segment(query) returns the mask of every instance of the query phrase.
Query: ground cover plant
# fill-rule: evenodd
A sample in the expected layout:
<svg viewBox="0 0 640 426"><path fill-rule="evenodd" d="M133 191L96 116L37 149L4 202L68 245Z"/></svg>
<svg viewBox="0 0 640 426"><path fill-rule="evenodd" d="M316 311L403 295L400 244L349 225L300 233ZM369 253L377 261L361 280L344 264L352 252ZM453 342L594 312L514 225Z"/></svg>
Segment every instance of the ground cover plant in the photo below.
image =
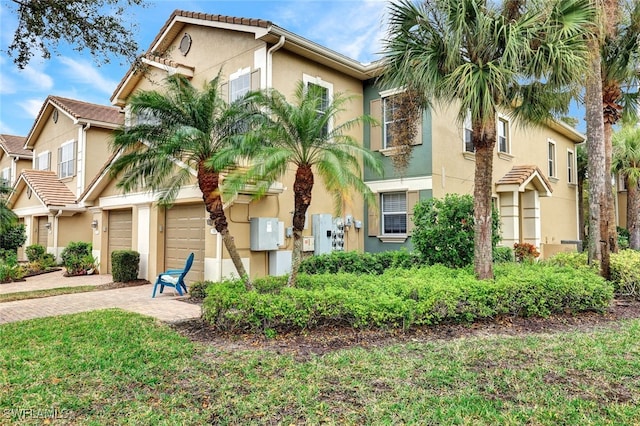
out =
<svg viewBox="0 0 640 426"><path fill-rule="evenodd" d="M354 347L301 358L271 350L253 350L233 343L208 345L193 343L150 318L117 310L109 310L0 325L3 344L0 348L0 423L5 424L84 424L474 424L602 425L634 424L640 416L640 320L628 320L581 331L511 337L484 336L439 340L425 340L367 348ZM42 419L48 413L56 413L57 419ZM32 418L41 409L42 418Z"/></svg>
<svg viewBox="0 0 640 426"><path fill-rule="evenodd" d="M496 264L496 280L477 280L470 269L452 269L439 265L410 269L390 269L380 275L358 275L345 273L318 275L300 275L297 289L285 287L286 277L269 277L255 281L255 292L247 292L240 281L230 281L208 286L202 314L213 325L224 330L247 330L272 334L278 331L310 329L322 326L338 324L356 328L405 328L449 322L470 322L504 315L519 316L546 316L558 312L604 311L609 305L613 295L613 286L589 270L533 264L512 264Z"/></svg>

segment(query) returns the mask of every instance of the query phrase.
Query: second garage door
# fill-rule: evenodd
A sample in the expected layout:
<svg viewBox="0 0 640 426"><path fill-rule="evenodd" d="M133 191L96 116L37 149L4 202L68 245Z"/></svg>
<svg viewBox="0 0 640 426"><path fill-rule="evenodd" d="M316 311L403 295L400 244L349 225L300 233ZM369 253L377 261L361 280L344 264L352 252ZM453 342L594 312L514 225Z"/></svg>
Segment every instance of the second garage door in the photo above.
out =
<svg viewBox="0 0 640 426"><path fill-rule="evenodd" d="M200 281L204 279L205 219L205 207L201 204L194 205L175 205L166 211L165 242L165 269L182 268L189 253L193 252L195 255L193 265L187 277L188 282Z"/></svg>
<svg viewBox="0 0 640 426"><path fill-rule="evenodd" d="M108 243L108 269L107 273L112 273L111 266L111 254L116 250L131 250L132 238L132 210L114 210L109 212L108 227L109 232Z"/></svg>

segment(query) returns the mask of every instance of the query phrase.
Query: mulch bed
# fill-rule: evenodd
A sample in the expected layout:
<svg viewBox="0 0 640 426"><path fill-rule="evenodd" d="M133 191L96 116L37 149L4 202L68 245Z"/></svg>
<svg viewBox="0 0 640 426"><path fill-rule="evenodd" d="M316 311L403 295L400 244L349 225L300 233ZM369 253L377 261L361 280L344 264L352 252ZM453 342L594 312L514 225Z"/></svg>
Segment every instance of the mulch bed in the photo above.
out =
<svg viewBox="0 0 640 426"><path fill-rule="evenodd" d="M191 340L226 350L267 350L282 354L290 354L301 360L307 359L313 355L320 355L348 347L379 347L397 343L422 342L484 336L518 336L530 334L543 334L574 331L590 331L606 326L610 326L621 320L640 318L640 301L635 300L617 299L606 313L587 312L573 315L569 314L554 315L547 318L526 318L505 316L490 320L467 324L445 324L413 328L407 331L397 330L356 330L346 327L326 327L300 332L278 334L274 339L268 339L262 335L250 334L234 334L220 332L201 319L172 324L174 329Z"/></svg>

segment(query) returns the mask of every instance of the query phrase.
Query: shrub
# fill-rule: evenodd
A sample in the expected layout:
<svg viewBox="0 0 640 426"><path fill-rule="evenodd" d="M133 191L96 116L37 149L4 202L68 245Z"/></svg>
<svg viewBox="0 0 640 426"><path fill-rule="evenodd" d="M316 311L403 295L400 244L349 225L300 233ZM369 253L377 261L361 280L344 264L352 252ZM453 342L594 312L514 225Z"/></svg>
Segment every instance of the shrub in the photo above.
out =
<svg viewBox="0 0 640 426"><path fill-rule="evenodd" d="M84 242L70 242L63 251L61 255L63 265L66 269L68 275L82 275L95 268L97 263L92 254L92 244Z"/></svg>
<svg viewBox="0 0 640 426"><path fill-rule="evenodd" d="M44 246L37 244L32 244L34 245L30 245L25 248L25 253L29 262L34 262L40 260L44 255L46 250Z"/></svg>
<svg viewBox="0 0 640 426"><path fill-rule="evenodd" d="M415 225L412 236L413 245L426 264L442 264L450 267L461 268L473 264L474 250L474 235L473 198L469 195L447 194L443 200L434 198L419 202L414 208L414 221ZM493 234L492 239L493 248L500 239L499 230L499 217L497 211L493 208L492 223Z"/></svg>
<svg viewBox="0 0 640 426"><path fill-rule="evenodd" d="M588 257L586 252L579 253L577 252L560 252L541 262L551 266L558 266L563 267L565 266L575 268L592 268L597 274L597 265L588 266Z"/></svg>
<svg viewBox="0 0 640 426"><path fill-rule="evenodd" d="M527 243L514 243L514 253L516 261L521 262L532 262L539 257L540 254L537 249L533 244Z"/></svg>
<svg viewBox="0 0 640 426"><path fill-rule="evenodd" d="M630 235L628 229L617 226L618 243L619 247L622 251L629 248L629 241Z"/></svg>
<svg viewBox="0 0 640 426"><path fill-rule="evenodd" d="M0 249L0 261L4 261L4 263L11 266L14 266L18 265L18 261L17 254L15 251L11 250Z"/></svg>
<svg viewBox="0 0 640 426"><path fill-rule="evenodd" d="M493 251L493 261L496 263L514 262L514 254L512 249L508 247L501 246L499 247L495 247Z"/></svg>
<svg viewBox="0 0 640 426"><path fill-rule="evenodd" d="M225 281L209 287L203 305L203 316L217 328L229 330L240 329L260 332L312 328L324 325L348 325L355 328L382 327L408 327L446 322L468 322L500 315L545 316L558 312L601 311L607 309L612 296L612 286L590 270L555 267L537 264L509 264L495 265L496 280L477 281L470 269L452 269L438 265L407 270L397 269L388 271L379 276L346 274L300 275L297 288L286 287L286 277L271 277L254 281L256 291L247 292L240 280Z"/></svg>
<svg viewBox="0 0 640 426"><path fill-rule="evenodd" d="M136 280L138 277L139 269L140 255L137 251L127 250L114 250L111 255L112 274L114 282L126 282Z"/></svg>
<svg viewBox="0 0 640 426"><path fill-rule="evenodd" d="M334 252L307 258L301 263L300 272L310 274L318 274L343 272L357 274L381 274L386 270L390 268L410 268L418 265L422 262L418 254L411 253L406 250L398 250L396 251L388 251L377 253L359 253L355 251L343 252Z"/></svg>
<svg viewBox="0 0 640 426"><path fill-rule="evenodd" d="M610 259L611 275L611 279L615 286L617 293L624 296L629 296L640 300L640 251L632 250L623 250L618 253L613 253Z"/></svg>
<svg viewBox="0 0 640 426"><path fill-rule="evenodd" d="M26 229L24 224L18 223L10 226L0 234L0 248L7 250L15 251L25 243L26 239Z"/></svg>
<svg viewBox="0 0 640 426"><path fill-rule="evenodd" d="M21 267L17 264L17 260L14 264L0 260L0 283L4 283L13 281L21 279L24 275Z"/></svg>
<svg viewBox="0 0 640 426"><path fill-rule="evenodd" d="M216 283L209 281L197 281L199 282L192 283L189 287L189 292L191 299L203 300L206 296L208 287Z"/></svg>

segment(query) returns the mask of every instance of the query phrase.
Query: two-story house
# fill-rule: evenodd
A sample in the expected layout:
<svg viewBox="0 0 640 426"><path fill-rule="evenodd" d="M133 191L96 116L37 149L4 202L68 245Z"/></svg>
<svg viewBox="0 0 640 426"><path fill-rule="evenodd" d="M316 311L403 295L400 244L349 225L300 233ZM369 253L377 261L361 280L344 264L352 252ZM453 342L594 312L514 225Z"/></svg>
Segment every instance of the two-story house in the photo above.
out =
<svg viewBox="0 0 640 426"><path fill-rule="evenodd" d="M24 147L25 137L12 135L0 134L0 182L6 186L12 187L17 177L24 169L31 168L32 162L32 152Z"/></svg>
<svg viewBox="0 0 640 426"><path fill-rule="evenodd" d="M56 96L49 96L44 102L28 135L23 141L23 149L33 153L31 164L20 172L14 184L14 191L9 198L9 205L27 227L27 244L41 244L57 257L70 241L91 241L93 231L91 215L86 204L77 202L82 194L111 155L109 146L113 130L122 124L124 116L119 108L88 103Z"/></svg>

